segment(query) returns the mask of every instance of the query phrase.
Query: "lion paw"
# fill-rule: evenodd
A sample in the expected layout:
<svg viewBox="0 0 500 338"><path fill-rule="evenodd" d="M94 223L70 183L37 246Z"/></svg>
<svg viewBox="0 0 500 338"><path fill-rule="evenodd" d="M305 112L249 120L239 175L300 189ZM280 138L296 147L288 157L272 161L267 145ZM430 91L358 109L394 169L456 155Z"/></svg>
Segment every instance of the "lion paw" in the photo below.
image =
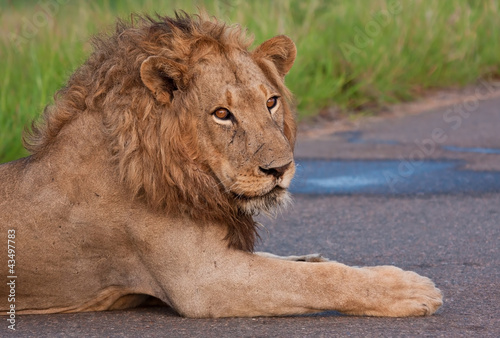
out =
<svg viewBox="0 0 500 338"><path fill-rule="evenodd" d="M430 279L411 271L405 271L396 267L390 266L378 266L376 267L367 267L359 269L367 273L368 281L365 287L364 294L367 299L367 308L359 314L375 316L405 317L408 316L423 316L430 315L437 311L443 303L441 292Z"/></svg>
<svg viewBox="0 0 500 338"><path fill-rule="evenodd" d="M311 254L300 256L290 256L291 260L297 261L312 262L327 262L330 260L317 253L313 254Z"/></svg>
<svg viewBox="0 0 500 338"><path fill-rule="evenodd" d="M314 262L328 262L329 260L318 253L305 255L291 256L280 256L272 254L265 252L257 252L254 254L256 254L263 257L270 258L285 260L290 261Z"/></svg>

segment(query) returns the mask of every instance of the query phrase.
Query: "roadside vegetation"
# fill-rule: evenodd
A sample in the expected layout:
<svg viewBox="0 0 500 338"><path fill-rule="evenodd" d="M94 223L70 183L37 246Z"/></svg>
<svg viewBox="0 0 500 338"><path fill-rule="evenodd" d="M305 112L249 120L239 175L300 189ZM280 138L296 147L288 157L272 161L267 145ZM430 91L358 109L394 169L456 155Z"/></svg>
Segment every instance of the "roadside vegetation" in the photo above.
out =
<svg viewBox="0 0 500 338"><path fill-rule="evenodd" d="M375 113L383 106L392 103L410 100L433 88L462 86L483 79L498 77L500 70L500 3L493 0L476 1L460 0L435 1L413 0L318 0L302 1L298 0L252 1L236 0L202 1L160 0L134 1L130 0L102 1L51 0L29 1L0 0L0 163L27 155L21 145L21 135L24 127L50 103L55 92L90 53L89 37L99 32L112 30L115 17L129 18L131 12L172 14L176 8L192 13L203 7L211 14L225 21L244 25L255 37L255 45L277 34L287 34L296 42L298 50L296 64L285 80L297 99L298 118L313 116L332 106L346 114Z"/></svg>

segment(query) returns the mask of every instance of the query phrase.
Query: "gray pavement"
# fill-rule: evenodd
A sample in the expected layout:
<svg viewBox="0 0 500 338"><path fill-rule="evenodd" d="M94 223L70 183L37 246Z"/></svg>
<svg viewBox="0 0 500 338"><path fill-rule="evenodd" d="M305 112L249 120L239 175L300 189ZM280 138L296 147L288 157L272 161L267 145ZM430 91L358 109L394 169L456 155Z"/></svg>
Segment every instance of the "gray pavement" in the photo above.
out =
<svg viewBox="0 0 500 338"><path fill-rule="evenodd" d="M384 318L350 317L331 312L318 315L275 318L192 319L181 318L168 308L143 308L124 311L57 315L19 316L16 336L114 336L269 337L325 337L348 336L360 337L433 336L456 337L500 337L500 191L498 187L500 164L500 98L459 104L457 108L443 108L416 115L385 119L361 125L357 129L334 134L322 133L317 137L299 138L295 157L311 163L312 175L318 174L313 160L322 159L343 167L343 172L331 171L321 177L337 184L319 194L299 189L309 176L298 177L299 184L295 186L294 205L274 219L259 219L266 225L257 249L282 255L320 252L326 257L351 265L368 265L391 264L431 277L444 293L444 305L434 316L422 318ZM393 189L373 189L373 185L354 180L368 170L373 177L378 177L377 187L386 187L395 182ZM456 162L452 170L441 172L427 172L426 163ZM472 172L475 178L463 177L455 182L456 189L441 189L450 177L460 175L460 171ZM369 163L386 163L378 170ZM459 107L468 107L467 114L460 114ZM392 181L384 176L384 170L392 173ZM465 184L472 189L461 189Z"/></svg>

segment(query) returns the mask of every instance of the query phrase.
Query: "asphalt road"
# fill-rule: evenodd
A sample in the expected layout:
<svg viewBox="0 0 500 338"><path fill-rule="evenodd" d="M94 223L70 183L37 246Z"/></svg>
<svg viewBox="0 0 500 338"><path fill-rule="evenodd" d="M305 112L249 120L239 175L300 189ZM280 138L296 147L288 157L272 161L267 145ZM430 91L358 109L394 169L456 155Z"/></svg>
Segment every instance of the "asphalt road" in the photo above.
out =
<svg viewBox="0 0 500 338"><path fill-rule="evenodd" d="M391 336L500 337L500 151L500 99L479 100L460 104L450 112L447 107L420 114L382 120L360 125L356 130L340 133L318 133L318 137L300 137L295 156L310 164L308 173L300 174L295 185L294 205L275 219L260 219L266 226L257 249L283 255L319 252L328 258L352 265L368 265L391 264L431 277L444 293L444 305L434 316L422 318L384 318L350 317L331 312L310 316L270 318L196 319L181 318L168 308L143 308L124 311L55 315L18 316L16 336L137 336L246 337L277 336L282 337ZM301 189L311 178L321 189L321 184L329 186L319 194ZM319 159L332 163L332 170L316 171L314 161ZM444 171L432 171L432 164L450 161L455 164ZM5 322L0 329L0 336L6 336L8 326ZM374 180L355 179L364 176L367 170Z"/></svg>

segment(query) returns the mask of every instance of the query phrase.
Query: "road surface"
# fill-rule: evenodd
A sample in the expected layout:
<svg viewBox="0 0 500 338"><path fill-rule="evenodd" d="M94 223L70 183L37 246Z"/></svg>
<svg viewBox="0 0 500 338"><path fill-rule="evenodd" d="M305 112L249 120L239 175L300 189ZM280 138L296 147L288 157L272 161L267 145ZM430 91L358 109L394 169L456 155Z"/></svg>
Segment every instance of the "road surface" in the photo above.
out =
<svg viewBox="0 0 500 338"><path fill-rule="evenodd" d="M283 255L319 252L328 258L352 265L392 264L431 277L444 293L444 304L437 314L424 318L383 318L351 317L329 312L317 315L275 318L193 319L181 318L168 308L143 308L124 311L55 315L18 316L16 336L68 336L257 337L278 336L282 337L389 336L500 337L500 99L484 99L480 97L475 101L465 102L419 114L385 119L361 125L357 129L336 133L325 133L299 138L296 151L299 164L297 178L293 185L294 205L275 219L260 219L266 226L257 249ZM8 324L4 321L0 335L6 336Z"/></svg>

